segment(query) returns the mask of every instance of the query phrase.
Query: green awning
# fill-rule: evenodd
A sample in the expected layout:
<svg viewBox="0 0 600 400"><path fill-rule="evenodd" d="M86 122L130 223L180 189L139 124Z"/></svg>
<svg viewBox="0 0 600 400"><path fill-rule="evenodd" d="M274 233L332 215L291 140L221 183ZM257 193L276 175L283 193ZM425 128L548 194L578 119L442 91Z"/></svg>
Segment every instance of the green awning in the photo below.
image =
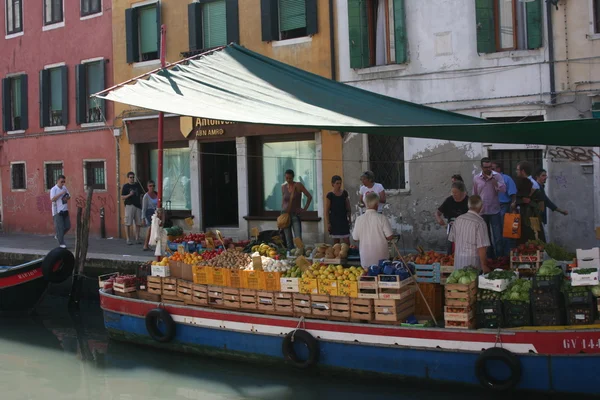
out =
<svg viewBox="0 0 600 400"><path fill-rule="evenodd" d="M555 145L590 146L600 145L600 120L595 119L538 122L498 123L420 105L381 95L327 79L258 54L235 44L231 44L188 61L151 74L130 84L120 85L98 95L106 99L138 107L182 115L243 123L266 124L321 129L337 131L473 142L542 144Z"/></svg>

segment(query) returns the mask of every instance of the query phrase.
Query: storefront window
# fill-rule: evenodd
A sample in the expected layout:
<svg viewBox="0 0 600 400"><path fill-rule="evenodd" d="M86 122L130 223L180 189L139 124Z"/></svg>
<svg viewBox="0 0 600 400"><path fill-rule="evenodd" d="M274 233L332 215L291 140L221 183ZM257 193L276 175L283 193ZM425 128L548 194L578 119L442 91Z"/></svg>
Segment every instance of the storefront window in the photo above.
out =
<svg viewBox="0 0 600 400"><path fill-rule="evenodd" d="M168 207L170 201L171 210L191 210L190 170L190 148L174 148L172 149L164 149L163 164L163 206ZM158 168L158 150L150 150L150 175L151 179L156 180L154 177Z"/></svg>
<svg viewBox="0 0 600 400"><path fill-rule="evenodd" d="M263 169L263 180L264 184L263 203L264 211L281 211L282 195L281 185L285 182L284 172L289 169L295 171L295 181L301 182L313 196L313 200L308 211L316 211L319 199L316 193L317 186L316 149L316 145L314 140L308 140L304 141L272 142L266 142L262 144ZM305 200L303 200L301 205L305 205Z"/></svg>

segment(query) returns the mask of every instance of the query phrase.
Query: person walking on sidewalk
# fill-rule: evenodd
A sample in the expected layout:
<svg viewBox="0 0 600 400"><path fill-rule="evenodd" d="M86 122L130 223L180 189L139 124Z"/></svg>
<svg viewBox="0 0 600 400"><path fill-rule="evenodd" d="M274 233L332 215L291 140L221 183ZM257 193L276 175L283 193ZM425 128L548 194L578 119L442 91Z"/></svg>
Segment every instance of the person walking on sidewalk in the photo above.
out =
<svg viewBox="0 0 600 400"><path fill-rule="evenodd" d="M142 202L142 214L145 226L147 226L147 230L145 238L143 250L145 251L149 251L149 243L151 227L152 217L156 211L158 202L158 195L155 189L155 182L152 180L148 180L147 187L148 191L144 196Z"/></svg>
<svg viewBox="0 0 600 400"><path fill-rule="evenodd" d="M66 248L64 237L69 230L71 226L68 210L68 202L70 198L70 195L66 186L65 185L66 179L64 175L59 175L56 185L50 190L50 197L52 205L52 212L56 237L61 248Z"/></svg>
<svg viewBox="0 0 600 400"><path fill-rule="evenodd" d="M514 180L508 175L504 173L503 164L499 161L494 161L492 164L494 171L501 175L506 186L506 192L499 193L499 197L501 210L500 210L502 222L502 226L504 226L504 221L505 215L516 211L516 200L517 188ZM498 254L497 256L509 256L511 249L516 248L516 243L515 239L510 239L502 237L502 254Z"/></svg>
<svg viewBox="0 0 600 400"><path fill-rule="evenodd" d="M127 242L128 246L133 244L133 239L130 230L133 225L133 233L135 236L135 240L138 244L142 243L140 239L140 230L142 222L142 214L141 197L144 192L142 187L139 183L135 181L135 174L129 171L127 175L128 183L124 184L122 190L121 197L124 201L125 207L125 220L126 230L125 228Z"/></svg>

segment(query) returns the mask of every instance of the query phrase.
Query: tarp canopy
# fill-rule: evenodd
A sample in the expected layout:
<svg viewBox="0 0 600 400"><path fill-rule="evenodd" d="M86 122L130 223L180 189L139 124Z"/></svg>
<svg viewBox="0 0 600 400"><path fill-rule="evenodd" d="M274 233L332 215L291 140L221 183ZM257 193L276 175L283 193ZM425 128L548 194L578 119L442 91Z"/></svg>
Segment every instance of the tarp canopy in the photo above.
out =
<svg viewBox="0 0 600 400"><path fill-rule="evenodd" d="M264 124L321 129L337 131L473 142L544 144L552 145L591 146L600 145L600 120L592 119L538 122L498 123L424 106L377 94L319 76L266 57L235 44L231 44L180 63L99 93L98 97L147 109L188 116L243 123Z"/></svg>

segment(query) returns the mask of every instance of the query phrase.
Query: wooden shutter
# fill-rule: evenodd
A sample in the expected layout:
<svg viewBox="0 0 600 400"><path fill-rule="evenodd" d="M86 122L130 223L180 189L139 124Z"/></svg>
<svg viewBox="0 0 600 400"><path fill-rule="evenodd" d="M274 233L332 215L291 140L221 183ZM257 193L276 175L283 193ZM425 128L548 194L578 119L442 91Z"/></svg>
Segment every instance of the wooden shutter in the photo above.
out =
<svg viewBox="0 0 600 400"><path fill-rule="evenodd" d="M279 40L279 29L278 6L277 0L261 0L261 18L262 36L262 40L267 42L277 40Z"/></svg>
<svg viewBox="0 0 600 400"><path fill-rule="evenodd" d="M161 3L157 1L156 6L156 16L157 36L157 47L158 57L160 60L161 54L161 30L162 32L161 25Z"/></svg>
<svg viewBox="0 0 600 400"><path fill-rule="evenodd" d="M305 0L279 0L279 30L283 32L302 28L306 28L306 4Z"/></svg>
<svg viewBox="0 0 600 400"><path fill-rule="evenodd" d="M68 109L69 105L68 86L68 66L60 66L61 74L61 80L62 88L61 86L62 114L62 124L67 127L68 123Z"/></svg>
<svg viewBox="0 0 600 400"><path fill-rule="evenodd" d="M198 50L203 49L202 34L202 3L192 3L188 5L189 46L189 50Z"/></svg>
<svg viewBox="0 0 600 400"><path fill-rule="evenodd" d="M21 103L20 130L28 130L28 78L26 74L20 76Z"/></svg>
<svg viewBox="0 0 600 400"><path fill-rule="evenodd" d="M496 51L494 8L494 0L475 0L476 6L476 19L477 41L477 53L492 53Z"/></svg>
<svg viewBox="0 0 600 400"><path fill-rule="evenodd" d="M139 54L138 31L138 24L137 13L135 9L131 8L125 10L126 39L126 45L127 63L133 63L139 61Z"/></svg>
<svg viewBox="0 0 600 400"><path fill-rule="evenodd" d="M349 37L350 57L350 64L351 68L363 68L369 66L369 51L368 26L366 0L348 0Z"/></svg>
<svg viewBox="0 0 600 400"><path fill-rule="evenodd" d="M401 64L407 62L408 58L407 53L407 45L406 22L404 0L394 0L394 27L395 49L395 57L396 63Z"/></svg>
<svg viewBox="0 0 600 400"><path fill-rule="evenodd" d="M240 43L239 20L239 0L226 0L226 10L227 32L227 43Z"/></svg>
<svg viewBox="0 0 600 400"><path fill-rule="evenodd" d="M212 48L228 44L227 43L227 29L226 8L226 4L225 0L216 1L203 4L202 14L203 20L203 43L206 48Z"/></svg>
<svg viewBox="0 0 600 400"><path fill-rule="evenodd" d="M307 35L313 35L318 33L318 4L317 0L306 0L306 25Z"/></svg>
<svg viewBox="0 0 600 400"><path fill-rule="evenodd" d="M50 84L50 77L49 70L44 69L40 71L40 103L40 127L45 127L50 125L50 92L49 88Z"/></svg>
<svg viewBox="0 0 600 400"><path fill-rule="evenodd" d="M12 121L10 121L11 117L10 106L11 105L10 86L11 85L10 78L3 78L2 81L2 129L6 132L12 130Z"/></svg>
<svg viewBox="0 0 600 400"><path fill-rule="evenodd" d="M536 49L542 47L543 39L543 22L542 0L536 0L532 2L526 3L526 15L527 37L527 49Z"/></svg>
<svg viewBox="0 0 600 400"><path fill-rule="evenodd" d="M76 123L79 125L83 124L87 122L87 89L86 68L86 64L80 64L75 66L76 92Z"/></svg>

